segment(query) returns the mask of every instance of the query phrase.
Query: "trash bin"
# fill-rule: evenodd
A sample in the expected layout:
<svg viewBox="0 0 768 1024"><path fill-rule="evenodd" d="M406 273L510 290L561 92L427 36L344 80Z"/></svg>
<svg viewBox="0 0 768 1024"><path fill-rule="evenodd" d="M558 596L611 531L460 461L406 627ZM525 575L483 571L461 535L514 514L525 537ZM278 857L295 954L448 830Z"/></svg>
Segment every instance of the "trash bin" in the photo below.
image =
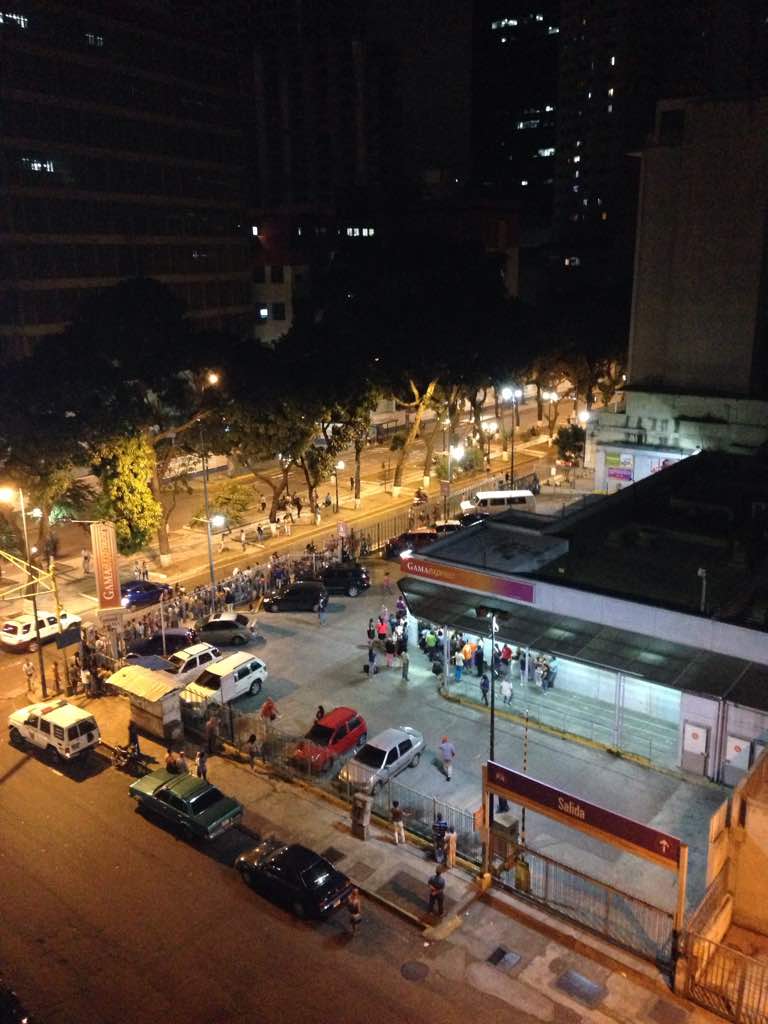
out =
<svg viewBox="0 0 768 1024"><path fill-rule="evenodd" d="M371 812L373 802L373 798L367 794L359 793L355 793L353 797L352 810L352 834L360 839L367 840L369 832Z"/></svg>

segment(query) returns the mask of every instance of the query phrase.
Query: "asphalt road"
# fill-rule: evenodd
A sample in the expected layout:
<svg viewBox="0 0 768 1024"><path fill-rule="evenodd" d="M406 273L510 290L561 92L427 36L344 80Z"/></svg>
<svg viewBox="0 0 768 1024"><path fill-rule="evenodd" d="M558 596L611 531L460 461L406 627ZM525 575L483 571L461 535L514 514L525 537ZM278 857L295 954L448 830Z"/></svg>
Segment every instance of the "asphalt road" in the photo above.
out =
<svg viewBox="0 0 768 1024"><path fill-rule="evenodd" d="M404 963L419 960L423 945L419 933L392 914L366 902L362 927L354 940L348 935L345 915L322 924L302 923L247 889L230 866L237 852L253 840L239 832L230 832L212 845L189 845L161 826L137 813L128 797L126 777L94 758L93 768L65 775L8 746L3 736L0 747L0 872L4 924L0 930L0 965L30 1011L47 1024L152 1024L156 1021L217 1024L233 1021L338 1024L364 1022L465 1022L474 1013L495 1021L509 1009L492 997L436 977L417 982L405 981L399 970Z"/></svg>

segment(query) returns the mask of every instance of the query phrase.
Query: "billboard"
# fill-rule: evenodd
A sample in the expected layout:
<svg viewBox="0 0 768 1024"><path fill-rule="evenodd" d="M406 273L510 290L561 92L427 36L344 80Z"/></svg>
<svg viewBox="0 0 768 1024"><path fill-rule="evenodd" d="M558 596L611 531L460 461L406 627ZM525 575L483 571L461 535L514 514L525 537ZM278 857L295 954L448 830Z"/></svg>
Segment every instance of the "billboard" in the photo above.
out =
<svg viewBox="0 0 768 1024"><path fill-rule="evenodd" d="M527 581L499 576L488 572L435 562L424 556L402 555L401 560L401 569L408 575L444 585L477 592L483 595L489 595L532 604L535 599L535 586Z"/></svg>
<svg viewBox="0 0 768 1024"><path fill-rule="evenodd" d="M100 609L121 609L121 597L115 529L114 524L104 521L94 523L90 526L95 578Z"/></svg>

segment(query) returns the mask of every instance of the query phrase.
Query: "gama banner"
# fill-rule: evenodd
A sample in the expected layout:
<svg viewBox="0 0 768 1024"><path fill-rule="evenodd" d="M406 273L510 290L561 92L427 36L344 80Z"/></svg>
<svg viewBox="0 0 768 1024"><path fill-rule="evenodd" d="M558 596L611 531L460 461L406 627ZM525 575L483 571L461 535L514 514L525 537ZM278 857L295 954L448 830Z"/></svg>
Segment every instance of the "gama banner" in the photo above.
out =
<svg viewBox="0 0 768 1024"><path fill-rule="evenodd" d="M502 577L483 571L435 562L423 556L401 556L401 569L408 575L455 588L474 591L483 595L491 595L519 602L535 603L535 586L530 582L509 577Z"/></svg>
<svg viewBox="0 0 768 1024"><path fill-rule="evenodd" d="M91 524L90 530L98 599L100 609L121 609L121 597L115 528L113 523L103 521Z"/></svg>

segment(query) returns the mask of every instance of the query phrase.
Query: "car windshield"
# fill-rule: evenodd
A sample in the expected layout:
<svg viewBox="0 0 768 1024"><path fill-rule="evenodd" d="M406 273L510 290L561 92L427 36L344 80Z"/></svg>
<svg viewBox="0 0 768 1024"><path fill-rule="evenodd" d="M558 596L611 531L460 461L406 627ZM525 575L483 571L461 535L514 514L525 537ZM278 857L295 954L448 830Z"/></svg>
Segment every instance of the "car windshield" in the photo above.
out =
<svg viewBox="0 0 768 1024"><path fill-rule="evenodd" d="M168 660L169 664L166 671L177 674L182 671L186 663L187 659L179 656L178 654L172 654Z"/></svg>
<svg viewBox="0 0 768 1024"><path fill-rule="evenodd" d="M195 685L204 687L215 691L220 689L221 683L221 677L212 673L209 671L205 671L195 680Z"/></svg>
<svg viewBox="0 0 768 1024"><path fill-rule="evenodd" d="M302 881L307 889L321 889L328 883L332 876L332 868L328 863L321 860L318 861L302 872L301 875Z"/></svg>
<svg viewBox="0 0 768 1024"><path fill-rule="evenodd" d="M221 793L216 787L211 787L190 801L190 806L193 813L198 814L202 813L210 808L224 798Z"/></svg>
<svg viewBox="0 0 768 1024"><path fill-rule="evenodd" d="M305 738L317 745L324 746L328 745L333 734L333 730L325 726L316 723L307 734Z"/></svg>
<svg viewBox="0 0 768 1024"><path fill-rule="evenodd" d="M382 766L386 752L370 744L366 744L358 753L355 757L356 761L368 767L377 769Z"/></svg>
<svg viewBox="0 0 768 1024"><path fill-rule="evenodd" d="M234 621L240 626L246 627L248 624L248 619L245 615L239 614L234 615Z"/></svg>
<svg viewBox="0 0 768 1024"><path fill-rule="evenodd" d="M18 631L17 625L10 623L6 623L3 627L3 632L9 634L16 635Z"/></svg>

